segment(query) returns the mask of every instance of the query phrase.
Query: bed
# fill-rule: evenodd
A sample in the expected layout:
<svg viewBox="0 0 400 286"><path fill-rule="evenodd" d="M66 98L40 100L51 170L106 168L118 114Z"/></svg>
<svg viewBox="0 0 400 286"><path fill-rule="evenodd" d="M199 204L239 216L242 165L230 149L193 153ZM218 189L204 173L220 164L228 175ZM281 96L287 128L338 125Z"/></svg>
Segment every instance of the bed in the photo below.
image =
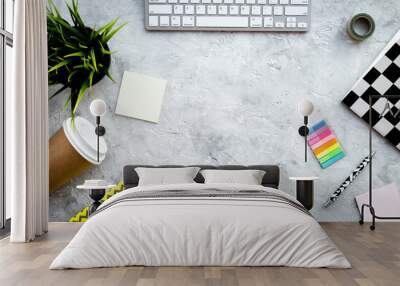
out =
<svg viewBox="0 0 400 286"><path fill-rule="evenodd" d="M261 185L227 184L205 184L204 179L200 173L193 179L196 183L143 186L138 186L139 178L135 169L140 166L124 166L123 171L125 190L103 203L96 212L81 228L72 240L50 265L50 269L110 267L141 265L146 266L272 266L350 268L350 263L331 240L313 217L296 199L279 189L279 167L274 165L236 166L197 166L203 169L242 170L264 170ZM161 166L165 167L182 167L180 166Z"/></svg>

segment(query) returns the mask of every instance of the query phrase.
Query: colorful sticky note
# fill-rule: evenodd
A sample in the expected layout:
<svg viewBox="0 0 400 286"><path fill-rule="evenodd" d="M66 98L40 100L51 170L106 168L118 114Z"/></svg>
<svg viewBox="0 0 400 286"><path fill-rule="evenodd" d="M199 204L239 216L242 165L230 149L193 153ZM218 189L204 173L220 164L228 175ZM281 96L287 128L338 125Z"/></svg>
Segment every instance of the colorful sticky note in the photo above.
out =
<svg viewBox="0 0 400 286"><path fill-rule="evenodd" d="M335 136L332 131L326 123L325 120L321 120L321 121L313 125L309 130L308 143L320 165L323 169L327 168L341 159L346 156L343 149Z"/></svg>

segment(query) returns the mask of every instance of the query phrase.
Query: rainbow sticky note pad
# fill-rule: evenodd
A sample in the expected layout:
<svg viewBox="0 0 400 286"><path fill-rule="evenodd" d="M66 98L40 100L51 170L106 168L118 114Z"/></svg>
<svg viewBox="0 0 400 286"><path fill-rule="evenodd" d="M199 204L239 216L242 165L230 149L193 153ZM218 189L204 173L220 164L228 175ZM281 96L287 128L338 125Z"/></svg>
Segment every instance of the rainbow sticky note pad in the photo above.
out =
<svg viewBox="0 0 400 286"><path fill-rule="evenodd" d="M318 161L323 169L327 168L344 157L346 156L340 144L335 136L329 127L324 119L311 127L308 138L308 143Z"/></svg>

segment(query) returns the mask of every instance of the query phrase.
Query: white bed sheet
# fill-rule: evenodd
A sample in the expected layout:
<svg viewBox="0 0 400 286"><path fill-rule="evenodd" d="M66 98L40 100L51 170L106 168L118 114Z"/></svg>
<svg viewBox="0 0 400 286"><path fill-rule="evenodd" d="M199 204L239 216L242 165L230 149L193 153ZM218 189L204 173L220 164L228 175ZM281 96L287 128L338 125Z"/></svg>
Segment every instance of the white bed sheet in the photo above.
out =
<svg viewBox="0 0 400 286"><path fill-rule="evenodd" d="M112 205L116 200L133 192L173 190L203 190L207 188L215 188L227 190L262 190L274 192L295 201L293 197L281 191L260 186L222 184L182 184L172 185L136 187L122 192L102 204L99 209L108 207L87 221L68 245L51 264L50 269L108 267L135 265L156 266L278 266L351 268L350 264L313 217L289 205L259 199L205 198L163 199L154 199L134 201L125 201Z"/></svg>

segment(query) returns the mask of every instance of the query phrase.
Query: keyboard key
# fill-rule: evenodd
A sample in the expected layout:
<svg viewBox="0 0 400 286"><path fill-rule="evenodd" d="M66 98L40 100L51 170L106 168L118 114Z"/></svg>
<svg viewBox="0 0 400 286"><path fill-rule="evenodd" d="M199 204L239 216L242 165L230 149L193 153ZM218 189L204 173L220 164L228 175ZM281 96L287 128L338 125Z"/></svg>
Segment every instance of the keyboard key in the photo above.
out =
<svg viewBox="0 0 400 286"><path fill-rule="evenodd" d="M284 28L285 26L284 22L275 22L275 27L280 28Z"/></svg>
<svg viewBox="0 0 400 286"><path fill-rule="evenodd" d="M281 6L274 6L274 15L283 15L283 7Z"/></svg>
<svg viewBox="0 0 400 286"><path fill-rule="evenodd" d="M174 14L183 14L183 5L174 5Z"/></svg>
<svg viewBox="0 0 400 286"><path fill-rule="evenodd" d="M194 16L184 16L182 17L183 21L183 26L186 27L193 27L194 25Z"/></svg>
<svg viewBox="0 0 400 286"><path fill-rule="evenodd" d="M170 26L170 20L169 16L160 16L160 26Z"/></svg>
<svg viewBox="0 0 400 286"><path fill-rule="evenodd" d="M235 3L238 4L244 4L245 2L245 0L235 0Z"/></svg>
<svg viewBox="0 0 400 286"><path fill-rule="evenodd" d="M239 6L233 5L232 4L229 8L229 11L230 15L238 15L239 13Z"/></svg>
<svg viewBox="0 0 400 286"><path fill-rule="evenodd" d="M307 0L291 0L291 4L294 5L306 5L310 2Z"/></svg>
<svg viewBox="0 0 400 286"><path fill-rule="evenodd" d="M169 3L173 4L178 3L178 0L168 0L168 4Z"/></svg>
<svg viewBox="0 0 400 286"><path fill-rule="evenodd" d="M191 0L191 2L190 0L191 4L200 4L200 0Z"/></svg>
<svg viewBox="0 0 400 286"><path fill-rule="evenodd" d="M300 15L300 16L304 16L308 14L308 7L306 6L286 6L285 9L285 15L295 16Z"/></svg>
<svg viewBox="0 0 400 286"><path fill-rule="evenodd" d="M223 2L223 0L213 0L213 3L218 4L224 3Z"/></svg>
<svg viewBox="0 0 400 286"><path fill-rule="evenodd" d="M261 15L261 6L252 6L252 15Z"/></svg>
<svg viewBox="0 0 400 286"><path fill-rule="evenodd" d="M249 4L255 4L256 2L256 0L247 0L246 3Z"/></svg>
<svg viewBox="0 0 400 286"><path fill-rule="evenodd" d="M166 3L166 0L149 0L150 5L151 4L153 4L156 3L154 4L160 3L161 4Z"/></svg>
<svg viewBox="0 0 400 286"><path fill-rule="evenodd" d="M149 14L172 14L172 5L149 5Z"/></svg>
<svg viewBox="0 0 400 286"><path fill-rule="evenodd" d="M194 14L194 5L185 5L185 14Z"/></svg>
<svg viewBox="0 0 400 286"><path fill-rule="evenodd" d="M214 15L217 13L217 9L215 5L210 5L208 6L207 7L207 14Z"/></svg>
<svg viewBox="0 0 400 286"><path fill-rule="evenodd" d="M197 5L196 8L196 14L204 14L206 13L206 9L205 5Z"/></svg>
<svg viewBox="0 0 400 286"><path fill-rule="evenodd" d="M251 17L250 20L250 26L253 27L262 27L262 18L260 17Z"/></svg>
<svg viewBox="0 0 400 286"><path fill-rule="evenodd" d="M240 10L241 15L249 15L250 13L250 6L241 6L241 10L240 8L241 12Z"/></svg>
<svg viewBox="0 0 400 286"><path fill-rule="evenodd" d="M282 5L286 5L289 4L289 0L280 0L280 2L278 2Z"/></svg>
<svg viewBox="0 0 400 286"><path fill-rule="evenodd" d="M219 7L218 5L218 14L222 15L226 15L228 12L228 6L224 5L220 5Z"/></svg>
<svg viewBox="0 0 400 286"><path fill-rule="evenodd" d="M273 27L273 17L264 17L264 27Z"/></svg>
<svg viewBox="0 0 400 286"><path fill-rule="evenodd" d="M209 4L213 1L209 0L202 0L202 3L205 4Z"/></svg>
<svg viewBox="0 0 400 286"><path fill-rule="evenodd" d="M269 0L269 4L274 5L278 4L278 0Z"/></svg>
<svg viewBox="0 0 400 286"><path fill-rule="evenodd" d="M272 6L263 6L263 15L272 15Z"/></svg>
<svg viewBox="0 0 400 286"><path fill-rule="evenodd" d="M158 26L158 16L149 16L149 26L154 27L154 26Z"/></svg>
<svg viewBox="0 0 400 286"><path fill-rule="evenodd" d="M263 5L267 4L267 0L258 0L257 3Z"/></svg>
<svg viewBox="0 0 400 286"><path fill-rule="evenodd" d="M224 0L224 4L233 4L233 0Z"/></svg>
<svg viewBox="0 0 400 286"><path fill-rule="evenodd" d="M287 22L286 27L291 28L296 28L296 23L294 22Z"/></svg>
<svg viewBox="0 0 400 286"><path fill-rule="evenodd" d="M184 4L188 4L189 2L189 0L179 0L179 3Z"/></svg>
<svg viewBox="0 0 400 286"><path fill-rule="evenodd" d="M236 16L233 17L229 16L222 16L224 17L214 16L211 17L207 16L197 16L196 22L196 26L199 27L216 27L214 28L222 27L243 28L247 28L248 26L248 17Z"/></svg>
<svg viewBox="0 0 400 286"><path fill-rule="evenodd" d="M297 24L299 28L307 28L308 26L308 24L304 22L300 22Z"/></svg>
<svg viewBox="0 0 400 286"><path fill-rule="evenodd" d="M181 25L181 17L179 16L172 16L171 19L171 26L176 27L180 27Z"/></svg>

